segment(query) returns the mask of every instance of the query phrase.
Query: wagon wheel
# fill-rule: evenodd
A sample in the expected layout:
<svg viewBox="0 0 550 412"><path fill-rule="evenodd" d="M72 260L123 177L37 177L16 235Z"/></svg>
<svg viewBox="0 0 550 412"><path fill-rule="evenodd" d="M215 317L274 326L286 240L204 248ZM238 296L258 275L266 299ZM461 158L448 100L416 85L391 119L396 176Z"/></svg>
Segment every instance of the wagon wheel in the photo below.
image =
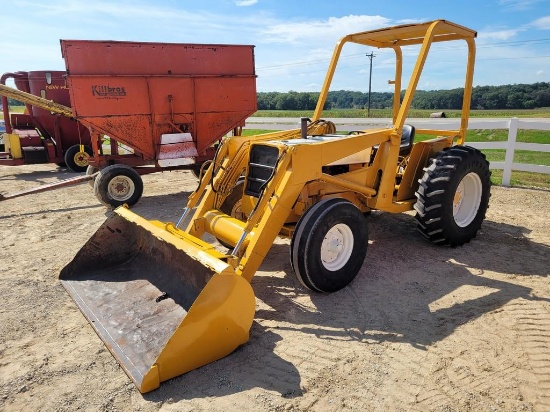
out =
<svg viewBox="0 0 550 412"><path fill-rule="evenodd" d="M69 147L65 153L64 158L65 163L68 168L76 172L84 172L88 166L89 158L93 156L93 152L91 148L87 146L83 146L85 151L80 152L80 145L74 145Z"/></svg>
<svg viewBox="0 0 550 412"><path fill-rule="evenodd" d="M482 224L488 205L491 185L489 165L483 153L476 149L466 146L454 146L439 152L426 169L416 193L417 201L414 207L416 211L417 228L426 238L435 243L453 247L463 245L475 237Z"/></svg>
<svg viewBox="0 0 550 412"><path fill-rule="evenodd" d="M92 175L99 171L100 169L96 167L89 165L88 166L86 170L86 175ZM92 187L93 189L95 182L96 178L94 178L90 180L89 183Z"/></svg>
<svg viewBox="0 0 550 412"><path fill-rule="evenodd" d="M141 197L143 190L143 182L140 175L132 168L126 165L112 165L106 167L100 171L95 180L94 187L94 192L97 198L104 204L108 206L117 207L124 204L131 206L135 204Z"/></svg>
<svg viewBox="0 0 550 412"><path fill-rule="evenodd" d="M320 292L334 292L345 287L355 278L362 266L366 255L368 240L367 222L365 218L357 207L347 200L338 198L323 200L311 207L299 220L291 242L291 264L300 282L309 289Z"/></svg>
<svg viewBox="0 0 550 412"><path fill-rule="evenodd" d="M190 170L194 177L195 176L198 180L200 177L201 168L202 164L194 164L196 165L192 165L189 170Z"/></svg>

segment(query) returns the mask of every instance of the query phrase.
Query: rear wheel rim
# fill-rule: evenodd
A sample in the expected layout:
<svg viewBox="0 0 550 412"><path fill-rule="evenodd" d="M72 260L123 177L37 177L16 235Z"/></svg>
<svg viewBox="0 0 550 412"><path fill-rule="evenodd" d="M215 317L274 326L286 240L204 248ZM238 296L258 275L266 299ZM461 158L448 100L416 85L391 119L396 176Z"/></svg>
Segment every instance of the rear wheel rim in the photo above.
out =
<svg viewBox="0 0 550 412"><path fill-rule="evenodd" d="M473 172L471 172L464 176L458 185L453 200L453 216L456 224L460 227L466 227L475 219L481 203L482 191L482 183L479 175Z"/></svg>
<svg viewBox="0 0 550 412"><path fill-rule="evenodd" d="M326 269L330 271L337 271L346 265L353 251L354 241L353 233L350 227L345 224L337 224L330 229L326 234L321 245L321 262Z"/></svg>
<svg viewBox="0 0 550 412"><path fill-rule="evenodd" d="M109 181L108 188L108 192L111 198L117 201L123 201L127 200L132 196L135 191L135 185L131 178L126 176L121 175L115 177Z"/></svg>

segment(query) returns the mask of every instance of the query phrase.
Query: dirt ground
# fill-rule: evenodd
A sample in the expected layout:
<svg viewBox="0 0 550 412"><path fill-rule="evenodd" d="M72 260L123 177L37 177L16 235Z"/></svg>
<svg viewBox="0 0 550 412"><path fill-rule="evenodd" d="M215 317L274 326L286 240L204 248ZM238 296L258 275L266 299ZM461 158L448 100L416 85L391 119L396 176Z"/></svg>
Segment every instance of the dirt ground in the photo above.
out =
<svg viewBox="0 0 550 412"><path fill-rule="evenodd" d="M165 383L157 390L141 396L57 280L61 269L103 222L109 211L96 200L88 184L0 202L0 411L226 411L230 410L317 411L550 411L550 191L493 187L489 211L481 232L470 244L455 249L433 246L416 233L413 214L372 213L368 216L370 241L366 260L358 277L349 287L330 295L312 293L299 284L289 264L289 240L278 240L252 282L257 299L257 310L249 342L227 357ZM144 197L132 210L144 217L175 221L196 181L187 171L146 175ZM0 166L0 192L11 192L75 175L50 165L13 167Z"/></svg>

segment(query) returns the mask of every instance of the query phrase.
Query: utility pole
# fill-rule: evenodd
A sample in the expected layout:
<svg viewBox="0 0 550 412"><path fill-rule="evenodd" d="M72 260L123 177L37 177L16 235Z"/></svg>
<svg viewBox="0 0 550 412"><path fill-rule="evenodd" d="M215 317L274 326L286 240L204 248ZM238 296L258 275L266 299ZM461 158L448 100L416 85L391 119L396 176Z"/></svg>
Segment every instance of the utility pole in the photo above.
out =
<svg viewBox="0 0 550 412"><path fill-rule="evenodd" d="M368 106L367 117L370 118L371 98L371 91L372 71L372 60L375 56L372 51L370 54L366 54L370 61L370 66L369 81L368 100Z"/></svg>

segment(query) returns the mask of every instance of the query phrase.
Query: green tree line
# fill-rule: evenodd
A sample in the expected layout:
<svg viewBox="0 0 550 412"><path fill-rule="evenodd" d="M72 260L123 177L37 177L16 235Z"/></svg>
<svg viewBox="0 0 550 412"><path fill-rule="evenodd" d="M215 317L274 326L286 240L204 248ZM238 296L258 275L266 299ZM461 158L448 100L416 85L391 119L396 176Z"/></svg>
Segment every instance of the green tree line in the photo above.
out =
<svg viewBox="0 0 550 412"><path fill-rule="evenodd" d="M8 105L11 106L22 106L25 105L17 100L10 98L8 98ZM1 105L1 100L0 103Z"/></svg>
<svg viewBox="0 0 550 412"><path fill-rule="evenodd" d="M550 82L539 82L531 84L520 84L496 86L477 86L473 88L471 109L489 110L502 109L530 109L546 107L550 107ZM314 110L320 93L291 91L286 93L274 92L258 92L258 110ZM418 109L445 110L460 109L462 104L463 88L427 91L417 90L411 108ZM368 93L353 91L339 90L341 91L329 91L325 109L363 109L368 107ZM382 109L391 108L393 103L393 93L385 92L372 92L369 106L374 109ZM401 97L405 94L403 90Z"/></svg>

